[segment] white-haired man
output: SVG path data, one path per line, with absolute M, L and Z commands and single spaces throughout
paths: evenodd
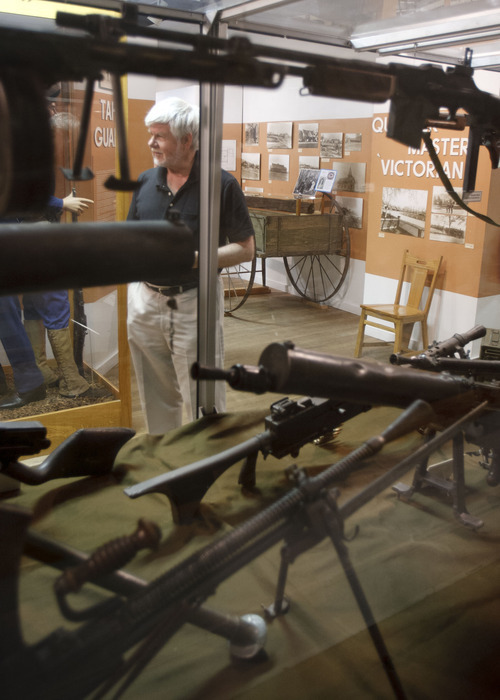
M 190 376 L 190 368 L 197 358 L 197 309 L 198 276 L 197 261 L 191 272 L 129 285 L 128 304 L 128 338 L 148 433 L 161 434 L 182 424 L 184 406 L 188 419 L 196 419 L 196 385 Z M 134 193 L 128 216 L 129 220 L 164 220 L 170 210 L 179 212 L 181 219 L 194 232 L 195 240 L 199 241 L 199 113 L 197 108 L 178 98 L 168 98 L 153 106 L 144 120 L 150 135 L 148 143 L 155 166 L 139 175 L 141 187 Z M 238 183 L 232 175 L 222 170 L 218 265 L 219 269 L 251 261 L 255 253 L 254 234 L 244 196 Z M 219 283 L 217 326 L 217 364 L 223 367 L 223 288 Z M 225 386 L 219 381 L 216 388 L 216 411 L 225 411 Z

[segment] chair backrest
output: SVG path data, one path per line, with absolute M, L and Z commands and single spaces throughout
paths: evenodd
M 437 279 L 442 260 L 442 256 L 434 260 L 424 260 L 413 255 L 406 249 L 403 258 L 400 276 L 397 289 L 395 303 L 400 305 L 403 285 L 406 280 L 410 283 L 410 288 L 407 301 L 405 305 L 415 308 L 420 308 L 422 298 L 428 277 L 431 276 L 429 284 L 429 291 L 423 311 L 426 315 L 429 310 Z

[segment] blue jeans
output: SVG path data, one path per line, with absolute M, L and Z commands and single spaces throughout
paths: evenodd
M 0 339 L 8 358 L 12 369 L 16 390 L 21 393 L 28 392 L 43 384 L 43 377 L 36 363 L 32 347 L 23 325 L 20 304 L 17 296 L 0 296 Z

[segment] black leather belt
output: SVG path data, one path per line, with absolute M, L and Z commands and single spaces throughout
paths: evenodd
M 194 289 L 198 286 L 197 283 L 188 283 L 184 285 L 163 286 L 159 286 L 155 285 L 145 282 L 146 286 L 158 293 L 162 295 L 167 297 L 171 297 L 193 289 Z

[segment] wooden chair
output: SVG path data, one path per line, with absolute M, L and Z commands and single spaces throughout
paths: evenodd
M 394 353 L 410 351 L 408 347 L 414 322 L 421 322 L 423 349 L 427 349 L 429 343 L 428 339 L 427 318 L 431 303 L 442 258 L 427 261 L 418 258 L 405 250 L 395 300 L 392 304 L 369 305 L 365 304 L 361 305 L 361 316 L 354 356 L 360 358 L 363 346 L 375 346 L 386 345 L 386 342 L 364 342 L 364 335 L 366 326 L 372 326 L 395 334 Z M 405 280 L 409 281 L 410 287 L 406 304 L 401 303 L 402 290 Z M 429 291 L 424 307 L 420 308 L 426 283 L 430 275 Z M 385 321 L 393 325 L 384 325 L 368 318 L 374 317 Z

